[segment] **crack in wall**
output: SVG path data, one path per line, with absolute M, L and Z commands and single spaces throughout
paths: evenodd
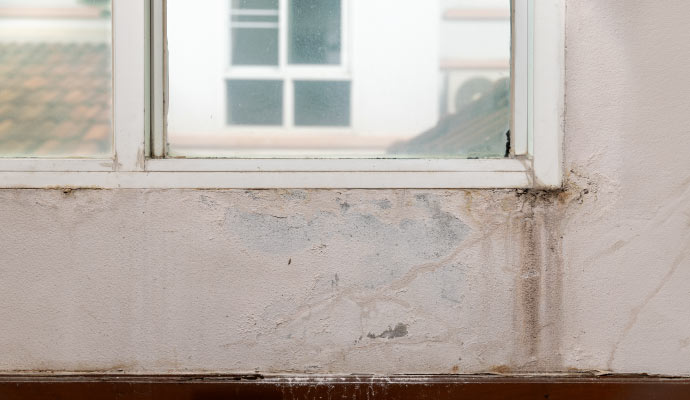
M 661 291 L 671 278 L 677 271 L 684 261 L 690 257 L 690 241 L 682 250 L 680 254 L 676 256 L 670 268 L 651 292 L 645 296 L 642 302 L 633 308 L 626 324 L 623 330 L 614 344 L 607 362 L 607 369 L 612 371 L 616 355 L 622 342 L 626 338 L 637 323 L 641 313 L 647 306 Z

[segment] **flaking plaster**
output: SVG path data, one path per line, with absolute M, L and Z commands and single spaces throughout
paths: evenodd
M 687 17 L 690 4 L 679 0 L 663 2 L 567 1 L 565 187 L 563 191 L 533 192 L 506 190 L 300 190 L 281 191 L 113 190 L 0 190 L 0 371 L 116 372 L 139 373 L 193 372 L 332 373 L 502 373 L 594 370 L 679 375 L 690 375 L 690 159 L 690 85 Z

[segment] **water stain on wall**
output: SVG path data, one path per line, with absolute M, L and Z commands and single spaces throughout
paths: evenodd
M 443 257 L 451 253 L 470 232 L 470 228 L 456 215 L 441 209 L 440 200 L 426 195 L 420 195 L 412 200 L 403 210 L 393 208 L 390 200 L 382 200 L 367 208 L 350 206 L 347 201 L 341 200 L 329 208 L 321 206 L 317 211 L 304 210 L 305 202 L 299 202 L 287 212 L 275 213 L 275 203 L 262 202 L 250 209 L 226 207 L 223 224 L 225 233 L 253 252 L 279 257 L 285 260 L 292 259 L 292 265 L 299 254 L 317 254 L 326 257 L 348 257 L 353 268 L 370 273 L 367 285 L 372 288 L 403 275 L 416 265 Z

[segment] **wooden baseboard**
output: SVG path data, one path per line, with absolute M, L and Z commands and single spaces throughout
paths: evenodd
M 63 400 L 97 399 L 140 400 L 176 399 L 203 400 L 250 399 L 256 400 L 331 399 L 442 400 L 446 399 L 499 400 L 567 400 L 596 399 L 619 400 L 656 399 L 671 400 L 690 399 L 690 378 L 667 378 L 643 376 L 611 376 L 601 377 L 585 375 L 541 376 L 399 376 L 266 376 L 258 375 L 238 376 L 188 375 L 184 376 L 80 375 L 14 375 L 0 377 L 0 400 L 25 400 L 40 399 Z

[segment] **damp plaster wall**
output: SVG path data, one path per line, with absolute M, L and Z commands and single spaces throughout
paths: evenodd
M 690 3 L 682 0 L 649 1 L 571 0 L 567 2 L 565 191 L 546 193 L 525 193 L 508 190 L 291 190 L 287 191 L 105 190 L 0 190 L 0 372 L 30 371 L 160 373 L 200 372 L 325 373 L 455 373 L 595 370 L 690 375 L 690 73 L 689 25 Z

